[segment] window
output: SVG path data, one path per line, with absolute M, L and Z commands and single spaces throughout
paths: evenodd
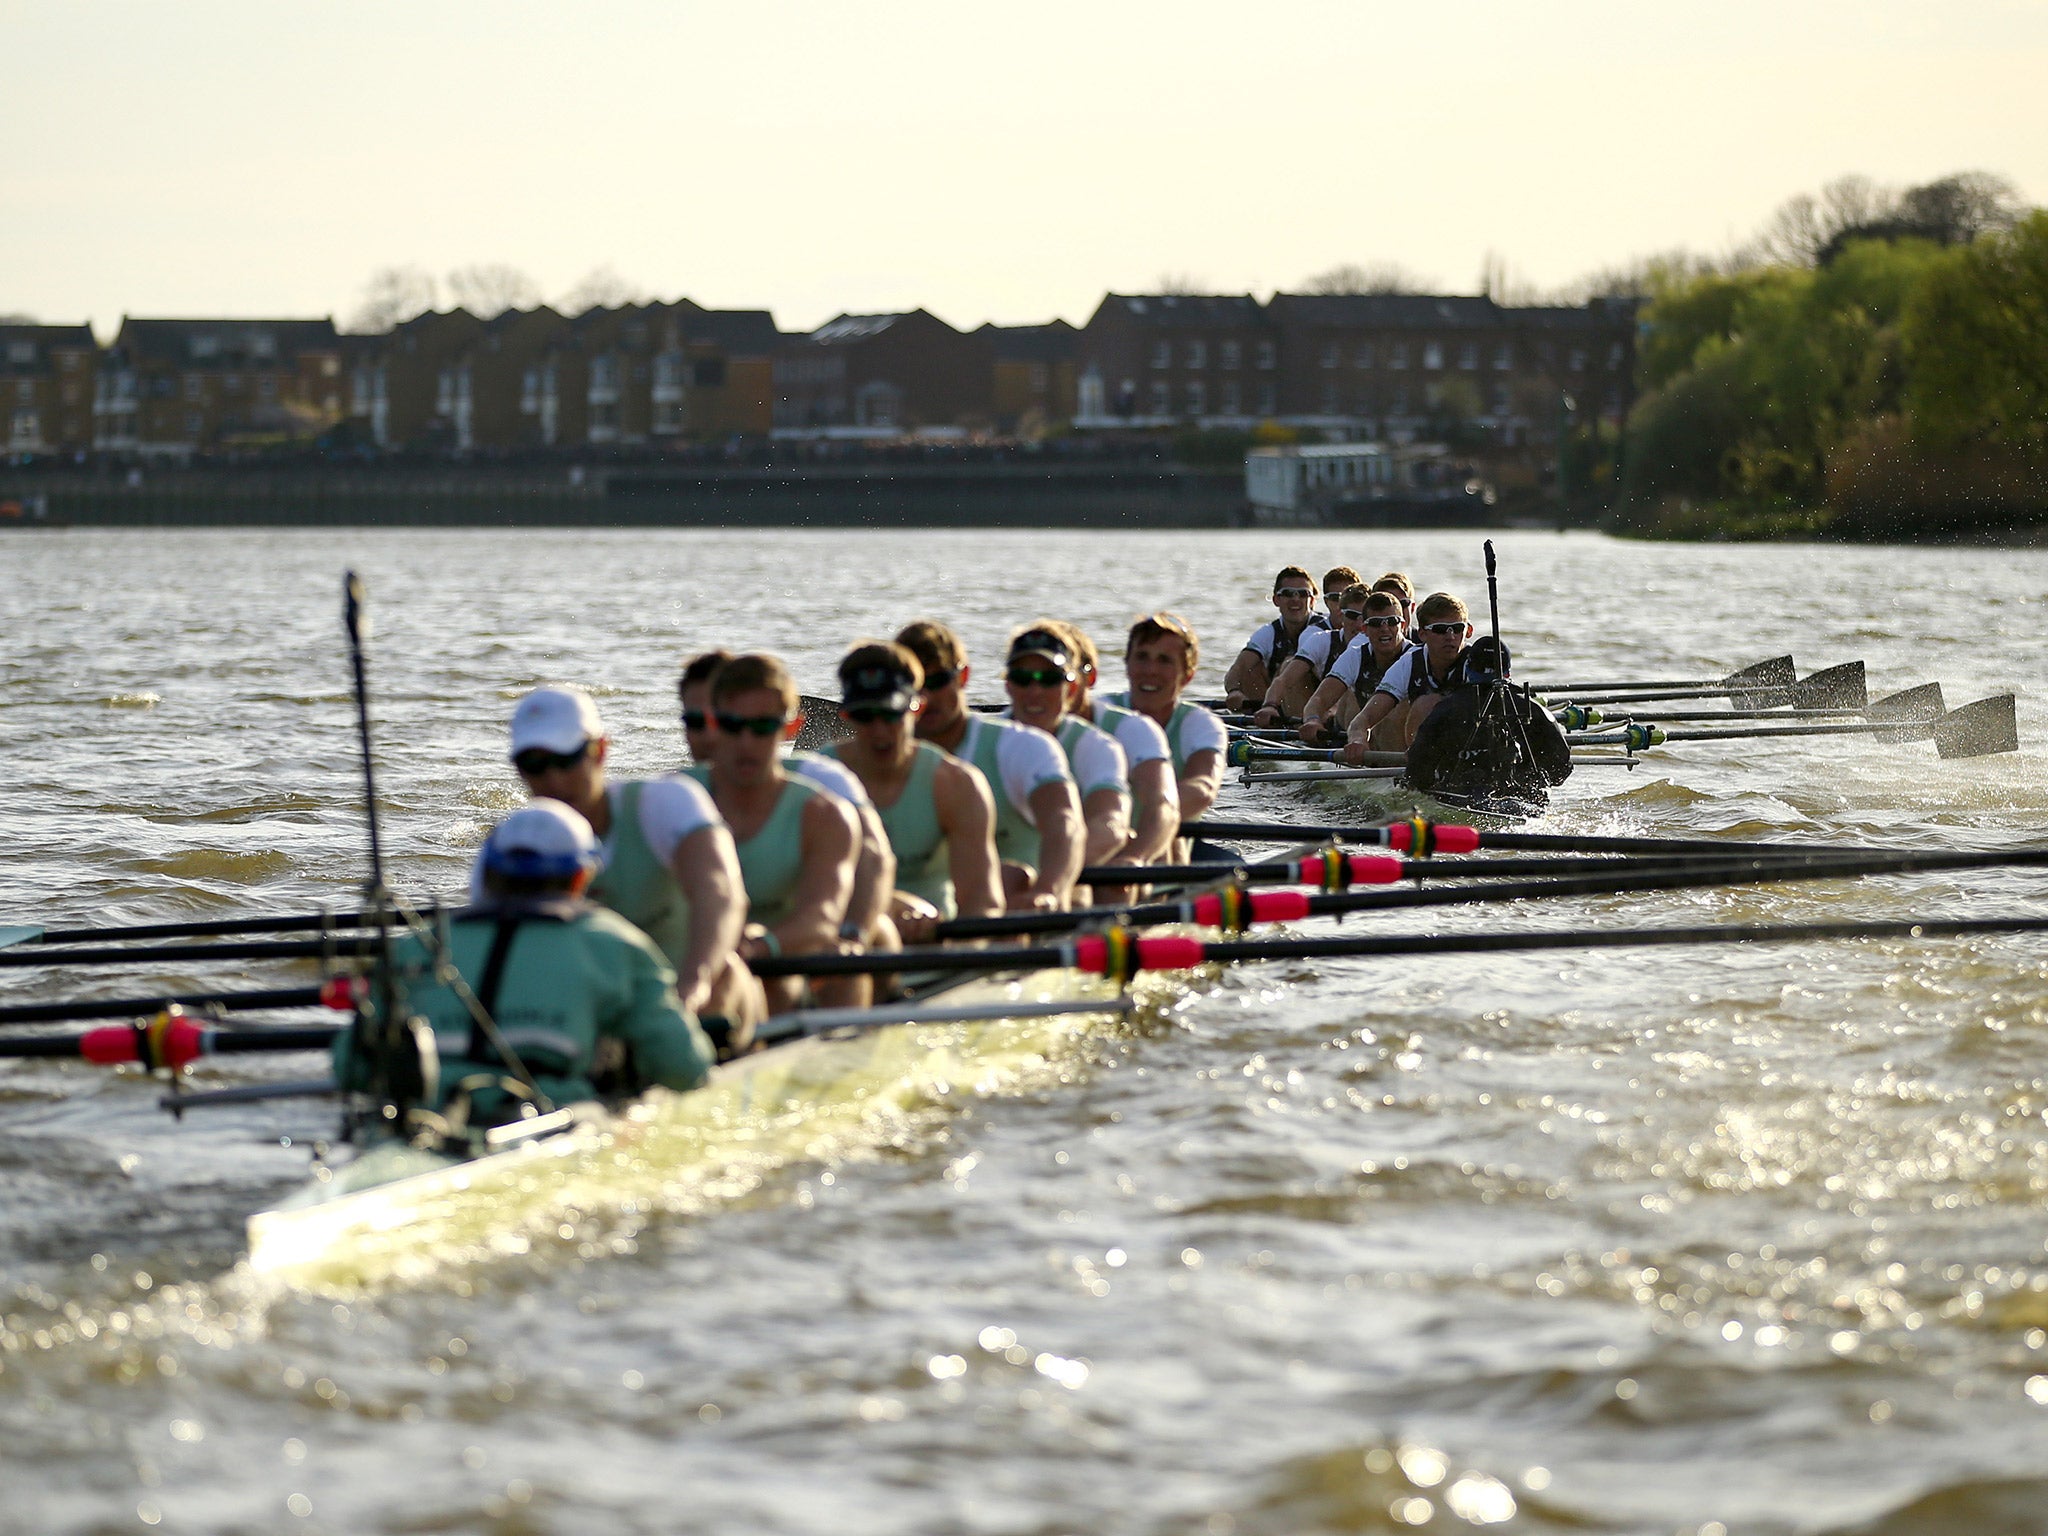
M 1234 370 L 1240 366 L 1240 344 L 1235 341 L 1226 341 L 1219 344 L 1219 365 L 1226 370 Z
M 223 383 L 224 390 L 228 393 L 232 394 L 241 392 L 242 382 L 240 375 L 231 373 L 225 376 Z
M 1425 344 L 1422 365 L 1425 370 L 1440 370 L 1443 366 L 1443 349 L 1440 342 L 1430 341 Z
M 1424 398 L 1426 408 L 1433 411 L 1441 407 L 1443 403 L 1443 386 L 1435 382 L 1430 382 L 1425 387 Z
M 1495 384 L 1492 393 L 1492 413 L 1497 416 L 1506 416 L 1510 410 L 1510 399 L 1508 386 L 1504 384 Z
M 16 391 L 17 399 L 24 403 L 33 402 L 35 394 L 35 387 L 33 381 L 29 379 L 20 379 L 16 385 Z
M 194 412 L 186 414 L 184 426 L 185 435 L 187 439 L 198 439 L 202 433 L 204 428 L 204 417 L 199 413 Z
M 1321 413 L 1327 416 L 1337 415 L 1340 409 L 1338 387 L 1333 383 L 1326 383 L 1321 390 Z
M 1047 391 L 1049 384 L 1049 370 L 1046 364 L 1038 363 L 1031 365 L 1029 372 L 1029 386 L 1033 393 L 1043 395 Z
M 1223 414 L 1233 416 L 1241 414 L 1241 396 L 1239 382 L 1233 379 L 1222 382 L 1220 393 L 1220 409 Z
M 210 334 L 200 334 L 192 337 L 190 341 L 190 354 L 195 359 L 206 359 L 219 355 L 219 342 L 217 337 Z
M 197 374 L 187 374 L 183 381 L 183 397 L 188 402 L 199 402 L 203 397 L 203 377 Z
M 1171 342 L 1163 339 L 1155 341 L 1152 352 L 1151 366 L 1155 369 L 1163 369 L 1171 366 Z
M 1201 380 L 1188 382 L 1186 389 L 1187 413 L 1196 417 L 1206 414 L 1206 386 Z
M 1623 344 L 1617 340 L 1610 347 L 1606 364 L 1608 371 L 1617 371 L 1621 368 L 1623 359 Z
M 693 366 L 692 382 L 696 387 L 711 388 L 722 388 L 726 381 L 726 360 L 721 355 L 697 360 Z
M 1207 366 L 1205 341 L 1193 340 L 1187 343 L 1185 349 L 1186 367 L 1192 370 L 1201 370 Z
M 1368 370 L 1375 366 L 1375 347 L 1370 341 L 1358 343 L 1354 355 L 1354 365 L 1357 369 Z
M 1459 367 L 1464 370 L 1477 370 L 1479 366 L 1479 348 L 1477 342 L 1465 342 L 1460 349 Z
M 1401 342 L 1392 345 L 1389 350 L 1388 367 L 1395 370 L 1405 370 L 1409 365 L 1409 351 L 1407 343 Z
M 1581 348 L 1572 348 L 1569 354 L 1568 369 L 1573 372 L 1584 372 L 1586 365 L 1586 352 Z
M 1320 363 L 1324 369 L 1333 369 L 1338 367 L 1340 363 L 1340 350 L 1338 344 L 1333 341 L 1325 343 L 1321 350 Z
M 1151 386 L 1150 395 L 1150 415 L 1163 416 L 1170 414 L 1170 402 L 1169 385 L 1164 381 L 1154 381 Z
M 257 379 L 257 392 L 260 397 L 266 400 L 272 400 L 276 398 L 278 393 L 278 382 L 275 376 L 269 375 L 262 375 Z
M 1263 340 L 1258 343 L 1257 356 L 1257 367 L 1262 370 L 1271 370 L 1276 366 L 1277 354 L 1275 343 L 1269 340 Z
M 1405 415 L 1409 408 L 1409 398 L 1408 389 L 1404 384 L 1396 388 L 1394 392 L 1392 410 L 1396 415 Z
M 1270 381 L 1261 381 L 1258 387 L 1258 399 L 1257 406 L 1258 414 L 1265 416 L 1275 415 L 1277 407 L 1275 385 Z
M 1493 368 L 1498 371 L 1509 371 L 1513 365 L 1511 345 L 1503 340 L 1496 348 L 1493 360 Z
M 14 340 L 9 342 L 7 349 L 7 361 L 13 365 L 28 365 L 34 361 L 35 351 L 33 342 L 24 340 Z

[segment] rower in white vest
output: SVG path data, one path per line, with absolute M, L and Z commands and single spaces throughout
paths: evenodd
M 1279 668 L 1292 656 L 1306 633 L 1314 628 L 1328 628 L 1327 620 L 1315 608 L 1317 589 L 1308 572 L 1297 564 L 1283 567 L 1275 579 L 1271 600 L 1279 616 L 1255 629 L 1224 678 L 1227 708 L 1235 713 L 1264 698 Z
M 1257 727 L 1271 727 L 1302 718 L 1309 700 L 1363 631 L 1368 588 L 1356 581 L 1343 591 L 1335 617 L 1337 628 L 1312 631 L 1305 635 L 1296 651 L 1277 674 L 1252 722 Z
M 1113 737 L 1089 721 L 1066 711 L 1071 689 L 1078 676 L 1077 645 L 1064 623 L 1041 619 L 1013 634 L 1008 651 L 1005 680 L 1010 701 L 1009 718 L 1055 737 L 1073 771 L 1083 810 L 1085 863 L 1096 866 L 1117 859 L 1131 837 L 1131 797 L 1126 754 Z
M 1080 800 L 1071 769 L 1057 742 L 1044 733 L 1006 719 L 973 714 L 964 700 L 971 669 L 964 645 L 950 628 L 936 621 L 920 620 L 905 627 L 894 638 L 917 658 L 924 671 L 924 709 L 916 716 L 915 735 L 976 766 L 991 789 L 996 812 L 995 843 L 1001 860 L 1005 900 L 1010 910 L 1065 910 L 1085 855 Z
M 1221 786 L 1228 732 L 1221 719 L 1212 712 L 1181 697 L 1199 666 L 1199 637 L 1184 618 L 1166 610 L 1140 616 L 1129 629 L 1124 660 L 1129 690 L 1106 696 L 1111 704 L 1133 709 L 1161 727 L 1167 739 L 1176 778 L 1178 819 L 1182 826 L 1198 821 L 1213 805 Z
M 1126 754 L 1131 798 L 1131 834 L 1123 849 L 1108 862 L 1137 865 L 1172 862 L 1180 821 L 1177 782 L 1171 750 L 1162 726 L 1129 707 L 1092 695 L 1099 678 L 1099 653 L 1092 639 L 1076 625 L 1064 626 L 1075 642 L 1077 678 L 1069 691 L 1069 711 L 1110 734 Z M 1115 892 L 1098 892 L 1098 900 L 1119 900 Z

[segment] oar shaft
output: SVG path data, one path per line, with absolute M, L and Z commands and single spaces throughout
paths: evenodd
M 173 1004 L 196 1009 L 218 1008 L 232 1012 L 332 1006 L 330 989 L 319 986 L 234 993 L 205 992 L 132 998 L 76 1000 L 65 1002 L 0 1006 L 0 1025 L 10 1025 L 134 1017 L 153 1014 Z
M 1753 854 L 1786 857 L 1803 857 L 1895 851 L 1881 848 L 1846 848 L 1746 840 L 1580 835 L 1481 830 L 1451 825 L 1430 826 L 1442 852 L 1482 849 L 1505 851 L 1539 851 L 1724 857 Z M 1183 834 L 1222 841 L 1325 840 L 1406 849 L 1412 823 L 1397 822 L 1386 825 L 1334 825 L 1204 820 L 1183 826 Z M 1461 840 L 1455 849 L 1441 840 L 1454 832 Z
M 376 927 L 379 918 L 371 911 L 341 913 L 297 914 L 150 924 L 107 925 L 46 929 L 35 942 L 47 945 L 112 940 L 132 940 L 331 930 L 348 931 Z M 437 910 L 433 902 L 416 904 L 423 914 Z
M 375 953 L 376 941 L 372 935 L 355 935 L 348 938 L 229 943 L 57 948 L 38 946 L 16 951 L 0 951 L 0 968 L 41 967 L 83 965 L 157 964 L 222 960 L 279 960 L 318 957 L 362 958 Z

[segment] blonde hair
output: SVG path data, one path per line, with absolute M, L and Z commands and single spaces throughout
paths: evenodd
M 1397 571 L 1391 571 L 1384 574 L 1373 583 L 1375 589 L 1397 591 L 1404 602 L 1410 603 L 1414 602 L 1414 588 L 1409 576 Z
M 1423 599 L 1416 609 L 1416 620 L 1418 624 L 1456 620 L 1469 622 L 1469 614 L 1465 604 L 1457 596 L 1444 592 L 1435 592 Z
M 1321 587 L 1326 593 L 1333 582 L 1340 581 L 1347 587 L 1360 584 L 1362 580 L 1360 573 L 1347 565 L 1340 565 L 1327 571 L 1322 580 Z
M 800 707 L 800 694 L 790 673 L 778 658 L 763 652 L 737 656 L 719 669 L 712 681 L 711 701 L 716 706 L 744 692 L 765 689 L 777 693 L 786 715 L 794 715 Z
M 944 624 L 936 620 L 922 619 L 905 626 L 894 638 L 894 642 L 909 651 L 920 663 L 926 675 L 943 671 L 957 673 L 967 664 L 967 653 L 957 634 Z

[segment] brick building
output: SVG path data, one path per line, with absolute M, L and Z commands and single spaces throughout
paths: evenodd
M 477 340 L 484 323 L 464 309 L 442 312 L 429 311 L 409 319 L 383 335 L 345 338 L 350 348 L 350 415 L 360 423 L 363 436 L 382 451 L 447 447 L 453 442 L 453 422 L 437 412 L 441 401 L 440 377 L 452 358 Z
M 343 345 L 331 320 L 124 319 L 117 338 L 101 357 L 93 398 L 93 445 L 101 450 L 182 457 L 195 453 L 311 440 L 343 418 Z
M 992 414 L 993 356 L 987 335 L 963 333 L 921 309 L 905 313 L 839 316 L 813 332 L 784 338 L 775 362 L 774 432 L 781 437 L 887 437 L 933 427 L 971 431 L 987 427 Z
M 541 305 L 531 310 L 507 310 L 481 323 L 475 335 L 451 352 L 437 374 L 435 415 L 449 423 L 449 446 L 458 453 L 507 453 L 541 447 L 537 398 L 529 398 L 527 388 L 534 380 L 533 368 L 569 323 L 554 309 Z
M 1077 339 L 1077 428 L 1162 426 L 1203 421 L 1245 425 L 1280 413 L 1278 337 L 1263 308 L 1252 295 L 1111 295 L 1106 295 Z
M 784 340 L 768 310 L 705 310 L 684 300 L 672 308 L 666 383 L 662 399 L 673 414 L 655 427 L 657 439 L 672 421 L 672 435 L 702 440 L 740 436 L 768 437 L 774 425 L 776 361 Z
M 28 323 L 0 323 L 0 455 L 36 455 L 89 449 L 93 442 L 93 395 L 99 348 L 89 325 L 43 325 Z
M 993 361 L 992 402 L 995 430 L 1003 436 L 1040 437 L 1051 427 L 1069 421 L 1079 408 L 1075 359 L 1080 331 L 1062 319 L 1045 324 L 1003 327 L 988 323 L 974 333 L 989 340 Z

